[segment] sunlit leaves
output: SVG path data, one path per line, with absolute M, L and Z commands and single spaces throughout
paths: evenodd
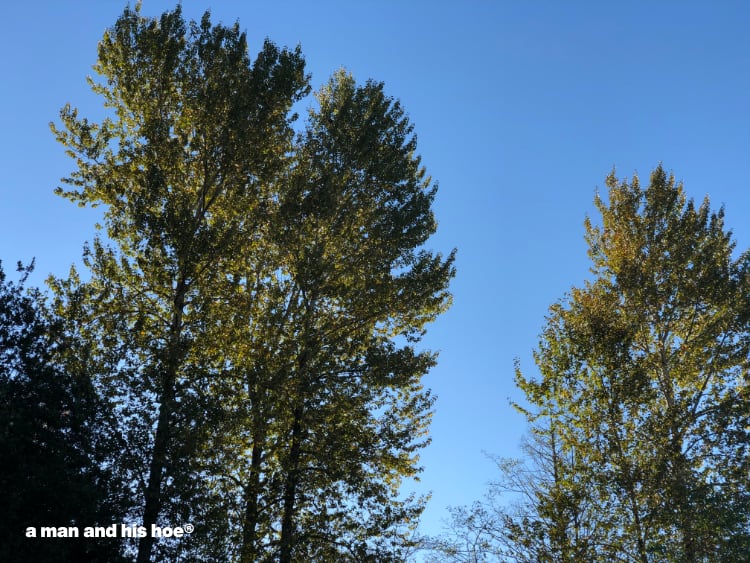
M 424 444 L 433 400 L 420 381 L 436 358 L 395 342 L 417 343 L 426 325 L 449 305 L 448 283 L 453 274 L 453 255 L 444 258 L 421 247 L 437 227 L 430 208 L 436 191 L 420 164 L 412 128 L 399 102 L 385 95 L 382 83 L 359 84 L 340 71 L 315 95 L 318 101 L 298 135 L 293 134 L 291 106 L 309 91 L 301 52 L 266 43 L 253 61 L 238 26 L 212 25 L 207 13 L 200 22 L 184 22 L 179 7 L 157 19 L 146 17 L 128 7 L 99 44 L 98 80 L 89 80 L 111 114 L 100 124 L 91 124 L 67 106 L 53 130 L 77 165 L 60 194 L 82 205 L 103 205 L 107 241 L 96 239 L 84 253 L 91 280 L 53 281 L 61 308 L 81 314 L 80 333 L 103 359 L 97 383 L 119 410 L 121 427 L 136 454 L 131 470 L 145 525 L 168 518 L 201 519 L 205 523 L 183 547 L 198 559 L 384 561 L 401 557 L 423 505 L 419 499 L 397 499 L 402 481 L 419 473 L 417 452 Z M 140 545 L 139 561 L 147 561 L 152 548 L 146 539 Z M 170 545 L 162 541 L 158 557 L 170 558 Z
M 725 554 L 722 541 L 738 540 L 739 529 L 728 535 L 718 526 L 715 514 L 729 510 L 747 523 L 745 483 L 732 476 L 726 461 L 745 448 L 743 436 L 732 442 L 716 438 L 721 428 L 736 425 L 730 416 L 715 416 L 723 396 L 744 383 L 741 375 L 747 368 L 748 326 L 741 316 L 749 296 L 741 290 L 744 274 L 740 263 L 732 262 L 733 242 L 723 227 L 723 212 L 711 213 L 707 199 L 698 208 L 684 196 L 682 187 L 660 167 L 653 172 L 648 187 L 642 188 L 637 180 L 621 183 L 612 175 L 607 179 L 608 203 L 597 195 L 596 204 L 602 216 L 601 227 L 586 223 L 595 280 L 581 289 L 573 289 L 568 299 L 553 308 L 537 357 L 543 379 L 537 381 L 518 378 L 530 401 L 559 428 L 565 447 L 588 460 L 581 475 L 604 498 L 614 502 L 609 513 L 611 540 L 621 552 L 644 562 L 653 556 L 696 561 Z
M 621 182 L 612 173 L 607 179 L 607 198 L 599 195 L 594 200 L 602 219 L 585 223 L 593 278 L 551 307 L 535 356 L 540 376 L 527 378 L 517 366 L 516 381 L 527 401 L 517 407 L 533 425 L 524 463 L 503 466 L 503 477 L 489 499 L 467 511 L 454 513 L 455 539 L 437 547 L 456 548 L 456 538 L 486 543 L 495 560 L 567 562 L 590 561 L 745 561 L 750 540 L 749 447 L 747 384 L 750 347 L 747 253 L 735 259 L 731 234 L 724 229 L 723 211 L 711 212 L 707 198 L 699 207 L 686 197 L 682 187 L 659 165 L 644 188 L 637 178 Z M 447 560 L 463 561 L 455 548 Z M 517 504 L 503 505 L 503 499 L 519 499 Z

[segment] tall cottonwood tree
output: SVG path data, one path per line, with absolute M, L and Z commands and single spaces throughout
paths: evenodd
M 628 182 L 607 177 L 608 202 L 597 195 L 595 203 L 602 216 L 600 227 L 587 220 L 585 225 L 594 278 L 552 307 L 535 357 L 541 377 L 528 379 L 518 370 L 517 383 L 528 399 L 524 411 L 536 433 L 535 448 L 526 463 L 510 467 L 510 488 L 523 494 L 520 511 L 505 507 L 498 511 L 485 504 L 458 516 L 457 529 L 465 534 L 482 521 L 481 537 L 497 555 L 493 560 L 566 562 L 583 561 L 691 562 L 745 561 L 750 550 L 750 402 L 748 380 L 750 345 L 750 296 L 749 253 L 734 257 L 735 244 L 723 223 L 723 210 L 712 212 L 707 198 L 698 206 L 686 198 L 683 188 L 659 166 L 652 172 L 648 186 L 642 187 L 637 177 Z
M 213 345 L 203 337 L 204 327 L 220 320 L 208 317 L 214 284 L 226 275 L 226 263 L 253 250 L 253 239 L 246 234 L 264 220 L 264 202 L 273 197 L 267 189 L 287 164 L 292 138 L 290 107 L 308 90 L 300 51 L 281 50 L 267 41 L 253 63 L 249 60 L 245 36 L 237 27 L 212 26 L 207 13 L 199 24 L 185 25 L 179 6 L 157 19 L 142 17 L 138 8 L 126 10 L 99 44 L 99 60 L 95 68 L 104 82 L 91 84 L 112 114 L 98 126 L 81 117 L 67 105 L 61 113 L 63 127 L 52 129 L 76 161 L 78 169 L 65 181 L 74 188 L 61 194 L 83 205 L 106 205 L 104 220 L 110 245 L 97 239 L 85 256 L 92 275 L 86 289 L 89 338 L 98 339 L 105 352 L 123 349 L 119 374 L 102 374 L 102 388 L 120 399 L 123 426 L 144 456 L 146 466 L 136 467 L 135 479 L 143 481 L 142 524 L 149 528 L 172 510 L 170 521 L 191 516 L 175 484 L 185 485 L 185 475 L 176 474 L 190 452 L 185 434 L 196 422 L 189 417 L 197 398 L 195 377 L 210 359 Z M 139 542 L 138 562 L 150 561 L 153 539 L 149 534 Z
M 446 259 L 418 249 L 436 227 L 430 208 L 435 193 L 418 162 L 412 130 L 399 104 L 383 94 L 383 85 L 371 82 L 359 88 L 348 74 L 339 72 L 317 95 L 318 107 L 310 112 L 309 124 L 295 143 L 295 162 L 278 186 L 279 200 L 268 208 L 267 241 L 274 241 L 227 277 L 216 289 L 219 306 L 229 306 L 225 323 L 213 325 L 214 339 L 221 342 L 226 359 L 222 377 L 206 379 L 205 387 L 223 411 L 205 439 L 202 462 L 216 476 L 229 537 L 243 561 L 338 560 L 403 560 L 423 504 L 418 499 L 397 499 L 400 483 L 418 472 L 416 453 L 423 444 L 432 401 L 420 379 L 434 363 L 434 355 L 412 349 L 425 324 L 448 305 L 447 283 L 453 274 L 452 257 Z M 401 336 L 405 345 L 396 346 L 394 336 Z
M 565 301 L 552 307 L 537 356 L 541 380 L 526 379 L 519 373 L 518 382 L 539 416 L 546 417 L 556 426 L 564 451 L 585 461 L 575 466 L 574 481 L 590 488 L 601 508 L 600 524 L 608 531 L 607 547 L 615 546 L 618 556 L 637 561 L 730 561 L 747 554 L 750 537 L 750 500 L 747 477 L 750 466 L 750 402 L 748 398 L 748 359 L 750 351 L 748 253 L 733 259 L 734 244 L 723 223 L 723 210 L 711 213 L 708 198 L 698 207 L 684 195 L 683 188 L 659 166 L 644 189 L 636 177 L 629 183 L 608 177 L 608 204 L 598 197 L 595 202 L 602 215 L 601 227 L 585 222 L 594 279 L 582 288 L 574 288 Z
M 97 70 L 106 82 L 94 85 L 114 116 L 95 126 L 67 107 L 55 134 L 77 160 L 78 170 L 66 181 L 75 188 L 62 194 L 81 204 L 106 205 L 105 222 L 110 246 L 98 239 L 86 255 L 91 282 L 57 281 L 63 304 L 89 320 L 80 329 L 110 359 L 98 380 L 101 389 L 120 404 L 120 422 L 133 450 L 133 483 L 141 482 L 143 524 L 201 521 L 196 532 L 176 546 L 160 543 L 158 557 L 188 553 L 203 560 L 401 560 L 422 505 L 418 500 L 397 500 L 402 479 L 417 474 L 417 450 L 423 445 L 432 400 L 420 383 L 435 356 L 412 349 L 428 322 L 446 307 L 453 260 L 420 249 L 436 227 L 430 207 L 435 193 L 415 153 L 416 141 L 402 108 L 374 82 L 359 88 L 346 73 L 339 73 L 318 94 L 318 109 L 311 110 L 307 127 L 293 139 L 290 108 L 308 89 L 301 54 L 266 43 L 254 64 L 247 58 L 245 37 L 236 27 L 211 26 L 207 14 L 199 24 L 185 25 L 178 8 L 154 21 L 129 8 L 101 41 Z M 138 561 L 149 561 L 154 543 L 146 537 L 139 544 Z
M 416 452 L 423 443 L 432 400 L 422 388 L 421 377 L 434 362 L 433 354 L 394 344 L 393 336 L 405 337 L 406 343 L 418 341 L 424 326 L 447 306 L 447 283 L 453 274 L 452 257 L 447 259 L 419 249 L 436 228 L 430 207 L 435 192 L 415 156 L 416 140 L 399 104 L 383 94 L 383 85 L 371 82 L 358 88 L 349 74 L 339 73 L 317 94 L 318 108 L 310 112 L 309 124 L 298 141 L 295 167 L 290 171 L 281 201 L 276 236 L 283 253 L 286 289 L 286 324 L 276 324 L 288 345 L 282 394 L 287 397 L 282 429 L 284 453 L 269 476 L 280 483 L 281 513 L 278 560 L 386 560 L 387 554 L 399 553 L 395 525 L 413 525 L 422 507 L 395 500 L 402 478 L 416 475 Z

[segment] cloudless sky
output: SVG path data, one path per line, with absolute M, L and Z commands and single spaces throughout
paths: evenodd
M 746 2 L 636 1 L 621 2 L 571 1 L 254 1 L 183 1 L 185 17 L 196 19 L 209 7 L 214 22 L 239 23 L 247 31 L 253 55 L 266 37 L 285 46 L 301 45 L 316 87 L 342 66 L 362 82 L 370 77 L 385 82 L 387 93 L 401 100 L 415 127 L 424 166 L 441 187 L 434 207 L 440 228 L 428 245 L 443 252 L 459 248 L 453 308 L 430 327 L 424 346 L 440 351 L 439 365 L 425 379 L 438 398 L 431 431 L 432 443 L 420 456 L 425 469 L 416 491 L 434 493 L 423 519 L 422 532 L 438 534 L 448 505 L 467 504 L 480 497 L 497 472 L 485 453 L 514 456 L 526 422 L 509 407 L 509 399 L 521 399 L 513 384 L 513 361 L 517 357 L 527 375 L 535 373 L 531 352 L 537 343 L 547 307 L 589 276 L 582 224 L 586 215 L 598 219 L 591 201 L 613 167 L 621 178 L 638 173 L 644 183 L 660 161 L 682 181 L 689 196 L 726 207 L 726 222 L 743 250 L 750 246 L 750 194 L 747 169 L 750 150 L 750 6 Z M 65 276 L 72 262 L 79 263 L 83 241 L 92 240 L 97 212 L 78 208 L 51 192 L 74 167 L 47 128 L 67 101 L 95 120 L 102 115 L 100 100 L 88 90 L 85 79 L 95 61 L 97 41 L 123 10 L 124 1 L 10 2 L 4 9 L 5 28 L 0 36 L 0 258 L 11 280 L 14 262 L 36 257 L 35 284 L 50 274 Z M 161 0 L 144 0 L 142 13 L 154 17 L 175 5 Z

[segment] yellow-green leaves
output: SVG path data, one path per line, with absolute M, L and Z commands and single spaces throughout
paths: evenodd
M 420 381 L 434 362 L 433 354 L 394 344 L 395 336 L 417 342 L 430 321 L 449 305 L 448 283 L 454 274 L 452 254 L 445 258 L 422 247 L 437 227 L 431 209 L 435 191 L 416 157 L 416 140 L 402 107 L 375 82 L 358 85 L 347 73 L 338 72 L 316 96 L 319 102 L 300 135 L 293 135 L 291 106 L 310 91 L 301 53 L 266 42 L 253 60 L 238 26 L 213 25 L 207 13 L 200 22 L 185 23 L 179 7 L 157 18 L 144 17 L 138 8 L 126 10 L 99 44 L 98 81 L 89 81 L 111 113 L 102 124 L 92 124 L 67 106 L 53 130 L 77 165 L 61 194 L 84 205 L 104 205 L 107 239 L 96 240 L 85 256 L 92 280 L 56 284 L 62 300 L 83 310 L 86 339 L 99 356 L 118 358 L 97 376 L 105 393 L 125 411 L 119 422 L 128 440 L 135 515 L 147 528 L 167 514 L 205 523 L 181 554 L 200 560 L 346 560 L 388 560 L 405 548 L 423 504 L 419 499 L 398 500 L 398 484 L 418 473 L 417 452 L 424 444 L 433 400 Z M 138 561 L 175 558 L 170 546 L 140 542 Z
M 562 456 L 576 456 L 576 464 L 558 468 L 586 486 L 586 495 L 579 498 L 578 511 L 593 503 L 594 541 L 608 549 L 592 547 L 585 560 L 598 560 L 610 549 L 614 555 L 646 563 L 657 552 L 659 560 L 701 561 L 738 556 L 737 546 L 748 545 L 747 481 L 737 477 L 737 464 L 747 468 L 748 435 L 732 431 L 748 414 L 748 405 L 727 409 L 743 379 L 750 347 L 747 318 L 746 268 L 732 259 L 733 242 L 723 227 L 723 212 L 711 213 L 707 199 L 698 208 L 685 197 L 683 187 L 660 166 L 652 173 L 648 186 L 642 187 L 636 177 L 630 182 L 607 177 L 607 201 L 597 195 L 595 202 L 602 216 L 601 227 L 585 222 L 595 278 L 582 288 L 574 288 L 567 299 L 553 307 L 536 358 L 542 375 L 539 381 L 517 378 L 533 408 L 529 415 L 532 420 L 544 419 L 555 427 Z M 570 489 L 564 480 L 554 489 L 541 489 L 539 499 L 553 508 L 558 502 L 555 491 Z M 569 521 L 563 519 L 562 542 L 584 541 Z

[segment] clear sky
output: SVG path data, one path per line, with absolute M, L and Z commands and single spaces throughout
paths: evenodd
M 366 1 L 274 2 L 187 0 L 182 5 L 187 18 L 198 18 L 210 7 L 215 22 L 240 23 L 256 53 L 265 37 L 285 46 L 301 45 L 316 87 L 342 66 L 362 82 L 369 78 L 385 81 L 387 93 L 401 100 L 415 126 L 424 165 L 441 186 L 435 207 L 440 229 L 429 245 L 444 252 L 459 248 L 453 308 L 432 326 L 424 346 L 441 351 L 439 364 L 425 380 L 438 397 L 429 446 L 421 457 L 425 468 L 418 490 L 434 492 L 423 520 L 423 532 L 438 533 L 448 505 L 467 504 L 480 497 L 496 471 L 483 452 L 514 456 L 526 423 L 508 406 L 509 398 L 520 398 L 513 384 L 513 360 L 518 357 L 526 373 L 535 373 L 532 357 L 548 306 L 589 275 L 582 225 L 587 213 L 597 219 L 591 200 L 614 165 L 620 178 L 638 172 L 644 181 L 660 160 L 684 184 L 688 195 L 700 200 L 708 194 L 714 207 L 726 206 L 726 224 L 734 231 L 740 250 L 750 246 L 750 193 L 746 168 L 750 149 L 750 5 L 745 2 L 637 1 Z M 5 28 L 0 36 L 0 170 L 0 258 L 9 272 L 16 261 L 36 258 L 38 284 L 50 273 L 64 277 L 71 263 L 80 261 L 82 244 L 93 237 L 96 212 L 81 209 L 51 193 L 73 166 L 47 128 L 67 101 L 95 120 L 102 114 L 100 101 L 88 91 L 85 79 L 95 61 L 97 41 L 122 11 L 124 1 L 12 2 L 4 7 Z M 143 13 L 155 16 L 175 5 L 161 0 L 143 0 Z

